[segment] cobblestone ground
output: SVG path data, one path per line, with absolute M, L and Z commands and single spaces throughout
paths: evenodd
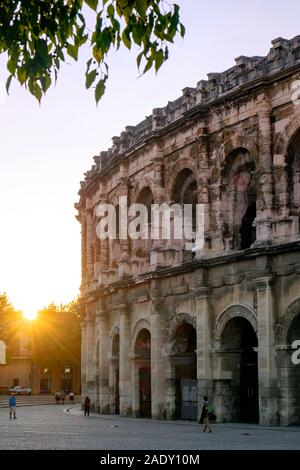
M 17 420 L 9 420 L 7 409 L 0 409 L 0 449 L 98 449 L 111 450 L 115 449 L 126 450 L 140 449 L 145 450 L 172 450 L 235 449 L 300 449 L 300 428 L 262 428 L 250 425 L 214 424 L 212 434 L 203 433 L 200 424 L 180 421 L 172 422 L 121 418 L 113 416 L 102 416 L 91 414 L 89 418 L 82 416 L 82 412 L 75 406 L 71 412 L 67 412 L 67 407 L 60 405 L 43 406 L 21 407 L 17 408 Z

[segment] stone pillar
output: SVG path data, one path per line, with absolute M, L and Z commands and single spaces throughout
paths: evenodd
M 98 281 L 99 285 L 106 285 L 106 273 L 109 268 L 109 239 L 107 238 L 105 239 L 99 240 L 99 264 L 100 272 L 98 277 Z M 100 185 L 99 204 L 107 202 L 106 185 L 104 181 L 101 181 Z
M 104 308 L 103 301 L 99 300 L 97 303 L 98 332 L 99 336 L 99 412 L 102 414 L 109 414 L 109 353 L 108 349 L 109 343 L 109 329 L 108 318 L 107 313 Z
M 153 175 L 154 191 L 154 204 L 161 205 L 164 201 L 164 193 L 163 166 L 163 149 L 157 144 L 154 150 L 153 165 L 153 169 L 154 177 Z M 150 235 L 154 237 L 154 241 L 150 253 L 150 263 L 153 267 L 165 264 L 165 255 L 164 250 L 166 243 L 166 241 L 162 239 L 162 227 L 160 222 L 159 227 L 155 227 L 154 233 Z
M 197 324 L 196 328 L 197 332 L 197 369 L 198 391 L 198 403 L 201 403 L 204 395 L 208 395 L 210 399 L 214 400 L 212 393 L 212 366 L 211 355 L 212 343 L 211 330 L 212 328 L 211 323 L 212 319 L 210 303 L 210 289 L 204 286 L 200 286 L 195 288 L 196 302 Z M 199 412 L 201 412 L 200 406 L 198 406 Z M 216 408 L 219 403 L 215 403 Z
M 132 412 L 131 403 L 131 380 L 130 371 L 131 367 L 130 354 L 130 315 L 129 310 L 127 304 L 124 303 L 119 305 L 120 319 L 119 329 L 120 335 L 120 360 L 119 377 L 120 383 L 119 382 L 120 397 L 120 416 L 130 416 Z
M 198 179 L 198 203 L 204 205 L 204 244 L 202 249 L 196 251 L 196 258 L 203 257 L 203 256 L 210 248 L 211 241 L 210 226 L 210 205 L 209 198 L 210 180 L 209 157 L 208 136 L 207 129 L 204 123 L 199 130 L 200 135 L 199 140 L 199 159 L 201 166 L 201 173 Z
M 94 286 L 94 254 L 93 256 L 94 248 L 94 236 L 93 215 L 92 210 L 88 208 L 87 213 L 86 220 L 86 282 L 86 286 L 88 290 L 92 290 Z M 88 201 L 87 204 L 88 206 Z
M 121 226 L 119 228 L 120 240 L 120 244 L 121 258 L 118 264 L 118 275 L 120 279 L 128 276 L 131 274 L 130 257 L 130 242 L 128 236 L 128 198 L 129 194 L 128 187 L 128 167 L 127 163 L 121 162 L 120 167 L 120 171 L 119 182 L 120 186 L 119 193 L 120 198 L 119 203 L 119 214 L 121 222 Z
M 86 263 L 87 237 L 87 229 L 86 216 L 84 213 L 81 218 L 81 281 L 81 290 L 82 294 L 84 293 L 86 286 L 86 272 L 87 266 L 86 268 Z
M 275 350 L 275 332 L 276 320 L 275 303 L 273 287 L 273 280 L 271 276 L 268 276 L 254 280 L 257 294 L 258 328 L 258 361 L 259 397 L 260 425 L 276 425 L 278 418 L 278 397 L 277 370 L 275 360 L 276 351 Z
M 159 419 L 166 419 L 165 400 L 165 345 L 166 337 L 165 339 L 166 325 L 163 316 L 164 301 L 162 297 L 158 297 L 154 296 L 152 299 L 151 312 L 151 408 L 152 408 L 151 412 L 152 418 Z
M 86 337 L 87 333 L 87 324 L 86 320 L 82 319 L 84 320 L 81 322 L 81 395 L 83 400 L 87 393 L 87 385 L 86 381 L 87 375 L 87 358 L 86 354 L 87 350 L 87 341 Z
M 88 306 L 88 311 L 86 319 L 86 346 L 85 350 L 86 360 L 86 394 L 90 397 L 91 403 L 91 408 L 94 409 L 95 405 L 95 375 L 94 352 L 95 330 L 95 322 L 93 308 L 92 306 Z
M 257 239 L 255 245 L 260 246 L 271 244 L 272 240 L 272 220 L 273 198 L 272 153 L 272 138 L 271 115 L 271 107 L 267 98 L 264 94 L 260 99 L 263 101 L 257 105 L 259 109 L 258 114 L 259 148 L 259 166 L 256 170 L 260 191 L 257 198 L 257 206 L 256 229 Z
M 95 318 L 95 341 L 94 348 L 95 346 L 94 355 L 95 379 L 95 410 L 96 412 L 100 412 L 100 393 L 99 372 L 100 350 L 100 340 L 99 336 L 100 328 L 100 320 L 99 313 L 98 309 L 96 309 Z

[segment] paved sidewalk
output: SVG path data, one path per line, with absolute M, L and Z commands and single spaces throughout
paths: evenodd
M 202 432 L 202 427 L 198 423 L 185 421 L 164 421 L 128 418 L 121 418 L 117 416 L 101 416 L 93 413 L 88 417 L 84 417 L 79 407 L 43 405 L 44 406 L 17 407 L 17 420 L 9 420 L 8 409 L 0 409 L 0 449 L 67 449 L 130 450 L 207 450 L 215 449 L 226 450 L 238 449 L 253 450 L 259 449 L 266 450 L 300 449 L 300 428 L 265 428 L 252 425 L 234 424 L 214 424 L 212 434 Z

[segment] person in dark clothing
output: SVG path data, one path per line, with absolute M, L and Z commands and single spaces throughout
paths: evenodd
M 89 416 L 90 410 L 90 399 L 87 395 L 84 402 L 84 416 Z
M 204 395 L 203 400 L 201 415 L 199 422 L 200 424 L 204 424 L 203 432 L 206 432 L 207 429 L 210 433 L 212 432 L 210 424 L 210 417 L 212 413 L 213 408 L 212 404 L 208 401 L 208 397 Z

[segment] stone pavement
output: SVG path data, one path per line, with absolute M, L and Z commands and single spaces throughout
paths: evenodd
M 0 409 L 0 449 L 75 449 L 134 450 L 138 449 L 149 450 L 168 450 L 241 449 L 291 449 L 300 449 L 300 427 L 278 428 L 257 427 L 253 425 L 231 424 L 214 424 L 212 434 L 202 433 L 202 427 L 196 423 L 180 421 L 163 421 L 127 418 L 122 418 L 115 416 L 101 416 L 92 413 L 89 417 L 84 417 L 76 404 L 71 410 L 68 406 L 60 406 L 44 405 L 43 406 L 23 407 L 17 408 L 17 420 L 8 420 L 8 409 Z

